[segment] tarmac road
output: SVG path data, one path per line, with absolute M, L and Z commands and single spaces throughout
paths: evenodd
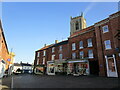
M 111 88 L 109 89 L 117 88 L 119 87 L 120 89 L 120 78 L 109 78 L 105 77 L 91 76 L 81 76 L 77 77 L 73 76 L 61 75 L 50 76 L 46 75 L 41 76 L 43 75 L 24 74 L 18 74 L 20 75 L 15 75 L 7 77 L 2 79 L 2 85 L 6 86 L 4 87 L 13 88 Z

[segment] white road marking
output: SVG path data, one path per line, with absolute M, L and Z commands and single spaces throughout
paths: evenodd
M 13 77 L 12 75 L 11 87 L 12 89 L 13 87 Z

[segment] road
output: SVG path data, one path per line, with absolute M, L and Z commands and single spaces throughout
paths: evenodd
M 81 76 L 77 77 L 73 76 L 65 76 L 59 75 L 54 76 L 40 75 L 24 74 L 18 74 L 20 75 L 15 75 L 7 77 L 2 79 L 2 85 L 9 88 L 108 88 L 113 89 L 111 88 L 116 88 L 120 87 L 120 79 L 118 78 L 109 78 L 105 77 L 91 76 Z

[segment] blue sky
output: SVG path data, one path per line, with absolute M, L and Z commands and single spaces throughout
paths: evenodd
M 74 2 L 76 3 L 70 2 L 66 2 L 62 3 L 62 2 L 57 3 L 53 2 L 45 2 L 47 3 L 39 2 L 14 2 L 3 2 L 2 5 L 2 19 L 4 31 L 8 45 L 9 50 L 9 52 L 12 47 L 13 49 L 13 53 L 14 51 L 16 55 L 15 59 L 17 60 L 14 62 L 19 62 L 21 61 L 26 62 L 33 63 L 35 54 L 35 51 L 41 48 L 46 44 L 48 45 L 49 44 L 54 43 L 54 42 L 56 39 L 60 41 L 68 38 L 70 34 L 70 16 L 75 17 L 75 16 L 79 16 L 81 12 L 84 12 L 85 13 L 85 17 L 87 22 L 87 26 L 93 25 L 95 23 L 99 21 L 108 17 L 109 15 L 118 11 L 118 3 L 116 2 L 108 2 L 104 3 L 100 2 Z

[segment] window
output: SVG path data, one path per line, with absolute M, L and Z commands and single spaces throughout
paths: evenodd
M 37 66 L 39 63 L 39 58 L 37 58 Z
M 43 51 L 43 56 L 47 55 L 46 54 L 46 50 Z
M 59 51 L 62 51 L 62 46 L 60 46 L 59 49 Z
M 80 29 L 79 28 L 79 24 L 77 20 L 76 25 L 76 30 Z
M 40 57 L 40 52 L 37 52 L 37 57 Z
M 59 54 L 59 59 L 62 59 L 62 54 Z
M 92 47 L 92 39 L 91 38 L 87 40 L 88 44 L 88 47 Z
M 55 60 L 55 55 L 52 55 L 52 60 Z
M 105 42 L 104 40 L 105 48 L 106 49 L 111 49 L 111 44 L 110 40 L 106 40 Z
M 72 53 L 72 59 L 75 59 L 76 57 L 76 53 Z
M 43 64 L 45 64 L 45 56 L 43 59 Z
M 108 25 L 102 27 L 103 31 L 103 33 L 109 32 L 108 27 Z
M 56 52 L 55 51 L 55 47 L 52 48 L 52 53 Z
M 73 43 L 72 46 L 72 50 L 76 50 L 75 43 Z
M 93 50 L 88 50 L 88 54 L 89 58 L 93 58 Z
M 82 49 L 83 47 L 83 41 L 80 41 L 79 44 L 79 48 Z
M 82 51 L 80 51 L 80 58 L 84 58 L 84 52 Z

